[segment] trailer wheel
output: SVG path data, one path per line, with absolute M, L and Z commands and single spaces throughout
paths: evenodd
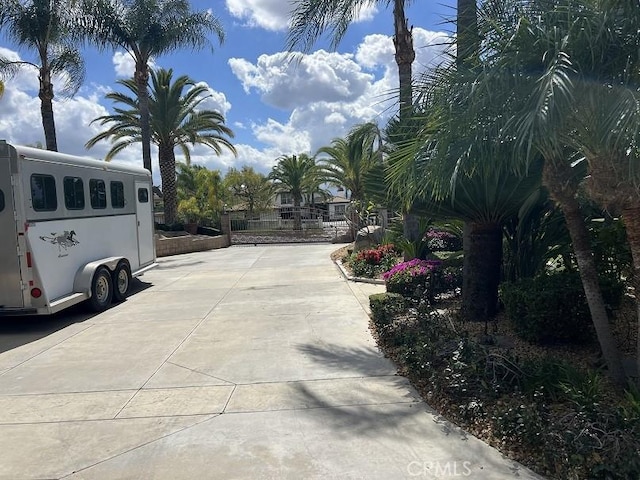
M 99 312 L 107 308 L 111 304 L 113 293 L 113 285 L 112 278 L 108 269 L 104 267 L 99 267 L 93 276 L 91 288 L 91 296 L 89 300 L 90 306 L 94 311 Z
M 113 274 L 113 282 L 114 286 L 113 291 L 113 300 L 117 302 L 123 301 L 127 297 L 131 282 L 131 274 L 130 269 L 126 262 L 122 261 L 117 266 Z

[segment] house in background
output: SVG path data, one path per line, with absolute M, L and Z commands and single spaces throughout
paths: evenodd
M 325 197 L 321 195 L 316 195 L 312 204 L 309 198 L 303 198 L 301 205 L 301 212 L 303 217 L 312 218 L 318 218 L 321 216 L 324 221 L 344 221 L 346 209 L 350 202 L 346 197 L 340 195 Z M 288 218 L 293 210 L 293 196 L 288 192 L 280 192 L 276 194 L 274 204 L 274 210 L 280 213 L 283 218 Z

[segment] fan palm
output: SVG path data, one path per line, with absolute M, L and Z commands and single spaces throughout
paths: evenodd
M 159 148 L 158 161 L 160 166 L 165 212 L 165 222 L 169 224 L 175 222 L 177 202 L 176 187 L 176 163 L 174 150 L 177 146 L 184 156 L 187 165 L 191 159 L 189 145 L 203 144 L 213 149 L 218 156 L 222 153 L 223 147 L 235 153 L 235 149 L 227 137 L 233 137 L 233 133 L 224 123 L 224 117 L 219 112 L 211 110 L 198 110 L 199 105 L 209 97 L 207 87 L 195 84 L 188 76 L 181 76 L 172 81 L 173 70 L 152 71 L 152 86 L 149 105 L 151 133 L 152 140 Z M 89 140 L 86 145 L 89 149 L 102 140 L 111 140 L 113 144 L 105 159 L 108 161 L 121 151 L 131 145 L 142 141 L 141 113 L 137 96 L 128 96 L 122 93 L 109 93 L 107 97 L 125 108 L 116 107 L 114 114 L 100 117 L 94 120 L 102 125 L 111 125 L 108 129 Z M 136 95 L 138 91 L 137 80 L 130 79 L 117 82 Z
M 576 166 L 586 169 L 588 191 L 604 204 L 630 212 L 622 218 L 636 217 L 638 192 L 635 173 L 638 159 L 636 137 L 639 125 L 637 86 L 638 70 L 637 6 L 629 2 L 604 2 L 597 0 L 564 0 L 559 2 L 514 0 L 510 2 L 497 1 L 487 2 L 485 14 L 491 29 L 486 56 L 492 64 L 495 75 L 488 75 L 486 84 L 507 77 L 513 82 L 506 90 L 521 102 L 505 135 L 516 137 L 526 160 L 531 152 L 539 152 L 544 158 L 543 180 L 554 200 L 559 204 L 566 221 L 596 332 L 612 378 L 622 383 L 624 375 L 603 302 L 589 236 L 577 198 L 578 190 L 585 175 Z
M 219 20 L 208 11 L 192 12 L 189 0 L 83 0 L 83 32 L 91 42 L 101 48 L 111 47 L 124 49 L 135 62 L 134 79 L 136 83 L 140 114 L 143 162 L 144 167 L 151 171 L 151 155 L 150 151 L 151 135 L 148 88 L 149 78 L 149 63 L 152 58 L 186 47 L 202 48 L 210 44 L 205 34 L 213 32 L 222 44 L 224 37 L 223 30 Z
M 288 192 L 292 195 L 294 208 L 294 230 L 301 230 L 302 226 L 300 209 L 301 203 L 305 194 L 310 194 L 317 188 L 318 180 L 317 170 L 314 159 L 305 154 L 299 155 L 283 156 L 278 159 L 278 163 L 274 166 L 268 178 L 275 182 L 276 188 L 282 192 Z
M 73 14 L 66 2 L 50 0 L 32 0 L 25 3 L 18 0 L 0 0 L 0 28 L 10 40 L 36 53 L 37 60 L 33 62 L 27 61 L 16 61 L 0 56 L 0 73 L 10 77 L 23 67 L 32 67 L 38 71 L 39 85 L 39 96 L 41 104 L 41 114 L 47 150 L 57 151 L 57 141 L 53 105 L 54 92 L 52 77 L 57 74 L 66 80 L 60 93 L 73 95 L 82 84 L 84 77 L 84 64 L 79 52 L 71 40 L 71 34 Z
M 408 192 L 416 206 L 428 212 L 430 216 L 445 216 L 463 219 L 468 226 L 466 260 L 463 290 L 463 310 L 468 319 L 485 320 L 496 314 L 497 294 L 501 271 L 503 226 L 516 216 L 522 205 L 540 185 L 540 171 L 532 168 L 528 175 L 518 175 L 511 166 L 513 147 L 508 141 L 495 141 L 504 125 L 502 104 L 487 92 L 473 104 L 469 102 L 474 86 L 472 71 L 468 69 L 460 70 L 453 64 L 427 77 L 425 83 L 419 86 L 418 105 L 423 114 L 411 126 L 413 138 L 400 143 L 390 154 L 387 171 L 387 178 L 391 188 Z

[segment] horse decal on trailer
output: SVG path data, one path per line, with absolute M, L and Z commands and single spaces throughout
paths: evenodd
M 65 231 L 59 235 L 56 233 L 51 233 L 51 236 L 40 236 L 39 238 L 44 241 L 52 244 L 57 246 L 58 250 L 58 258 L 68 256 L 67 249 L 80 243 L 78 240 L 74 238 L 76 234 L 74 230 L 70 231 Z

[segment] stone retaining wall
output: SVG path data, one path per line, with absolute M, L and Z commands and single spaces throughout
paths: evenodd
M 167 237 L 156 235 L 155 241 L 156 243 L 156 256 L 160 257 L 180 254 L 229 247 L 229 240 L 227 235 L 214 237 L 201 235 L 188 235 L 171 237 Z

